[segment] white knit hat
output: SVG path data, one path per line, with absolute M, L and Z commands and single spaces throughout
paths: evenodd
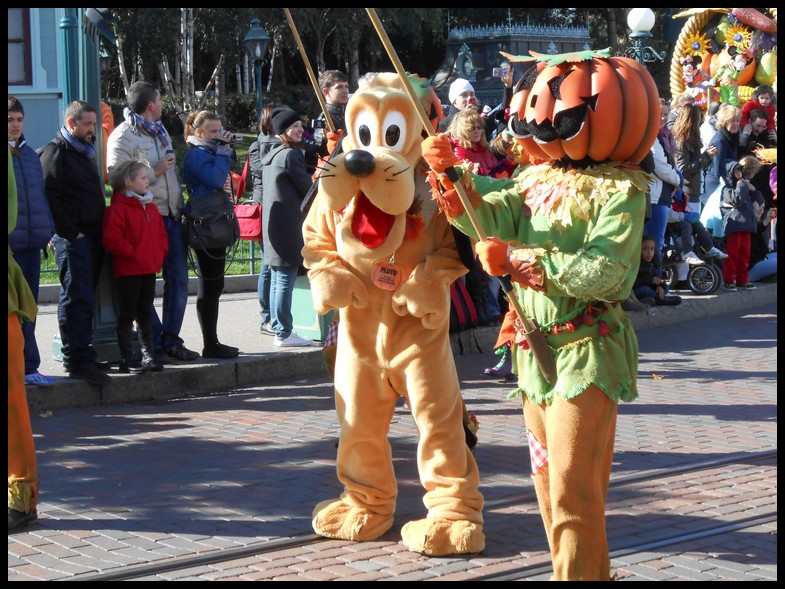
M 448 96 L 450 104 L 454 104 L 455 100 L 462 94 L 467 91 L 474 92 L 474 88 L 468 80 L 461 78 L 457 78 L 450 86 Z

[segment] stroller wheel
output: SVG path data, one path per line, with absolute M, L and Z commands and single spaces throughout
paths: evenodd
M 714 293 L 719 287 L 721 282 L 721 274 L 713 264 L 706 264 L 699 266 L 691 266 L 688 276 L 688 283 L 692 292 L 698 295 L 706 295 Z

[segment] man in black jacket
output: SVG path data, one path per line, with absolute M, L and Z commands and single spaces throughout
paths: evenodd
M 104 254 L 101 235 L 105 206 L 104 184 L 96 162 L 94 144 L 97 119 L 97 109 L 86 102 L 78 100 L 69 104 L 64 113 L 64 124 L 53 139 L 39 150 L 45 183 L 45 191 L 55 223 L 56 235 L 51 239 L 55 249 L 61 285 L 58 307 L 58 319 L 64 367 L 70 376 L 97 385 L 104 385 L 110 383 L 110 377 L 97 366 L 97 354 L 92 344 L 94 292 L 97 285 Z
M 326 107 L 336 131 L 340 130 L 346 133 L 345 110 L 350 96 L 347 76 L 339 70 L 328 70 L 321 73 L 319 77 L 319 86 L 324 97 Z M 314 127 L 314 140 L 320 147 L 318 152 L 320 156 L 325 157 L 329 156 L 327 141 L 326 120 L 325 114 L 322 112 L 316 117 Z

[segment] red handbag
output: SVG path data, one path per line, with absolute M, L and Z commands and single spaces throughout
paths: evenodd
M 239 201 L 242 197 L 246 188 L 249 171 L 249 156 L 247 156 L 242 172 L 240 175 L 231 172 L 233 184 L 235 200 Z
M 235 203 L 235 214 L 238 220 L 240 228 L 240 239 L 252 241 L 262 241 L 262 205 L 250 200 Z

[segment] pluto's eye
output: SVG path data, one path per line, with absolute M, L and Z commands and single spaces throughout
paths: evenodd
M 384 145 L 389 148 L 399 152 L 403 150 L 407 135 L 407 122 L 405 117 L 400 111 L 391 111 L 386 114 L 383 124 L 384 136 Z
M 361 125 L 357 131 L 357 135 L 360 142 L 362 146 L 366 147 L 370 146 L 371 142 L 371 131 L 367 125 Z
M 407 132 L 407 122 L 405 117 L 400 111 L 391 111 L 387 113 L 380 127 L 378 119 L 375 113 L 366 109 L 357 113 L 354 122 L 354 136 L 359 144 L 357 148 L 368 150 L 375 146 L 388 148 L 401 153 L 406 142 Z

